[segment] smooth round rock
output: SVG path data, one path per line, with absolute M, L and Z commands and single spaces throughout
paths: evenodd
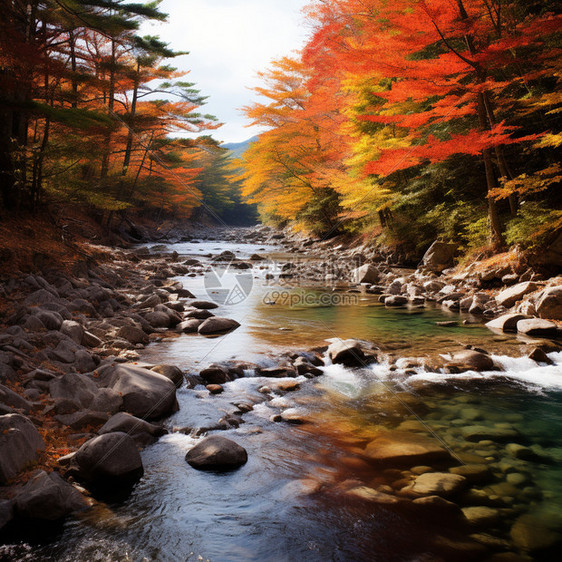
M 202 470 L 231 470 L 239 467 L 245 464 L 248 458 L 246 450 L 235 442 L 222 436 L 213 435 L 204 439 L 187 453 L 185 459 L 192 467 Z

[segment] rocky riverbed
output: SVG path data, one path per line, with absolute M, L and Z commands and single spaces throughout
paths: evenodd
M 536 365 L 559 364 L 559 322 L 562 317 L 562 278 L 544 279 L 531 270 L 515 271 L 500 264 L 485 269 L 475 264 L 459 273 L 452 269 L 452 248 L 437 241 L 416 270 L 398 269 L 391 256 L 367 247 L 341 247 L 293 237 L 262 228 L 215 233 L 216 238 L 248 243 L 282 245 L 285 257 L 279 262 L 257 252 L 241 259 L 230 251 L 188 259 L 162 246 L 112 251 L 109 261 L 65 275 L 53 270 L 4 281 L 0 294 L 6 304 L 0 343 L 0 524 L 4 541 L 32 521 L 54 522 L 93 509 L 108 498 L 125 497 L 144 474 L 140 451 L 169 432 L 209 437 L 187 452 L 186 462 L 199 469 L 231 470 L 247 463 L 248 453 L 236 441 L 213 433 L 238 427 L 257 408 L 266 412 L 270 423 L 287 423 L 307 429 L 312 420 L 290 401 L 284 408 L 282 396 L 297 395 L 302 385 L 332 369 L 385 369 L 426 393 L 428 386 L 419 382 L 430 371 L 445 380 L 468 372 L 503 373 L 505 366 L 484 348 L 473 346 L 448 354 L 402 358 L 390 355 L 375 342 L 337 338 L 326 346 L 270 354 L 269 362 L 238 361 L 209 362 L 196 372 L 175 365 L 140 362 L 145 346 L 189 333 L 205 339 L 237 329 L 241 323 L 221 314 L 222 304 L 196 297 L 177 278 L 203 276 L 211 259 L 237 271 L 261 271 L 279 287 L 319 286 L 327 292 L 371 296 L 390 308 L 420 309 L 436 305 L 460 316 L 447 321 L 453 325 L 486 320 L 491 331 L 517 334 L 528 342 L 529 361 Z M 402 411 L 400 421 L 378 424 L 369 430 L 351 423 L 353 439 L 330 423 L 330 411 L 310 431 L 344 442 L 351 471 L 343 481 L 331 482 L 331 493 L 436 521 L 437 526 L 452 523 L 436 549 L 444 559 L 547 559 L 560 544 L 556 516 L 546 521 L 528 508 L 542 493 L 532 480 L 533 466 L 559 462 L 555 449 L 530 443 L 522 419 L 483 419 L 480 411 L 471 412 L 470 401 L 451 399 L 451 413 L 441 414 L 436 423 L 419 421 L 420 400 L 400 394 L 396 407 L 391 405 L 395 392 L 378 406 L 387 418 L 395 407 Z M 248 378 L 257 381 L 250 400 L 243 400 L 214 423 L 172 427 L 164 420 L 178 410 L 177 389 L 201 389 L 220 400 L 231 384 Z M 302 485 L 314 496 L 328 483 L 304 478 Z M 445 431 L 465 452 L 452 449 L 438 437 Z

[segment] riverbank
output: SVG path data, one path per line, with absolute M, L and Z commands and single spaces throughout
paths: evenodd
M 3 286 L 10 306 L 2 339 L 2 371 L 7 389 L 3 395 L 4 411 L 9 417 L 8 434 L 23 434 L 30 444 L 23 464 L 61 472 L 81 484 L 82 490 L 91 489 L 84 500 L 54 475 L 15 472 L 16 486 L 4 487 L 3 513 L 20 520 L 67 515 L 87 507 L 91 493 L 100 497 L 99 478 L 89 469 L 113 447 L 111 435 L 120 430 L 133 435 L 129 455 L 135 462 L 127 463 L 117 482 L 137 482 L 142 466 L 131 451 L 156 440 L 165 430 L 158 422 L 175 411 L 176 386 L 202 388 L 217 395 L 249 371 L 266 381 L 259 385 L 259 403 L 275 401 L 276 396 L 296 391 L 307 377 L 323 376 L 322 363 L 364 368 L 375 360 L 390 371 L 409 371 L 410 377 L 419 374 L 416 370 L 427 358 L 410 358 L 405 370 L 399 356 L 388 359 L 386 351 L 359 340 L 333 343 L 329 349 L 273 354 L 268 365 L 245 362 L 205 365 L 196 373 L 189 369 L 186 384 L 184 369 L 160 365 L 152 372 L 137 365 L 146 344 L 200 330 L 201 326 L 221 313 L 222 307 L 212 302 L 200 302 L 174 277 L 189 276 L 202 277 L 209 259 L 218 257 L 205 255 L 207 261 L 184 257 L 154 246 L 150 250 L 114 251 L 110 261 L 83 271 L 83 276 L 68 276 L 55 272 L 11 281 Z M 509 310 L 493 297 L 495 290 L 469 284 L 466 277 L 454 280 L 455 272 L 446 273 L 446 283 L 434 274 L 410 272 L 407 276 L 376 257 L 360 256 L 356 249 L 341 252 L 337 260 L 329 260 L 335 249 L 314 250 L 314 260 L 304 256 L 306 245 L 299 259 L 285 259 L 270 269 L 277 287 L 296 287 L 315 284 L 332 294 L 369 295 L 393 309 L 418 307 L 433 301 L 451 311 L 456 310 L 446 302 L 457 302 L 460 313 L 481 302 L 481 311 L 471 310 L 472 321 L 481 313 L 489 318 Z M 500 368 L 494 359 L 481 350 L 466 350 L 432 366 L 434 371 L 449 374 Z M 229 233 L 233 241 L 261 244 L 285 242 L 290 252 L 294 253 L 294 243 L 266 229 Z M 393 503 L 396 497 L 402 510 L 409 495 L 394 493 L 412 484 L 415 473 L 409 470 L 408 483 L 376 491 L 389 497 L 369 491 L 367 501 Z M 242 405 L 238 412 L 209 426 L 196 425 L 199 433 L 232 429 L 254 408 Z M 233 259 L 229 254 L 222 258 L 241 272 L 265 267 L 261 255 Z M 97 434 L 108 435 L 93 457 L 81 453 L 82 461 L 76 465 L 73 452 L 95 439 Z M 515 279 L 522 283 L 535 283 L 534 291 L 526 291 L 538 304 L 555 281 Z M 270 421 L 306 425 L 308 419 L 286 407 Z M 558 348 L 554 342 L 532 339 L 528 342 L 544 354 L 551 354 Z M 381 436 L 360 438 L 354 445 L 362 450 Z M 48 507 L 35 503 L 37 496 L 59 503 Z M 21 416 L 25 416 L 38 432 L 38 436 Z M 178 429 L 191 434 L 193 426 Z M 536 356 L 539 365 L 546 355 Z M 23 442 L 14 440 L 19 451 Z M 520 318 L 509 325 L 517 327 Z M 380 486 L 393 484 L 387 479 Z M 478 293 L 488 295 L 486 302 Z M 550 326 L 549 337 L 556 334 Z M 463 300 L 470 298 L 469 308 Z

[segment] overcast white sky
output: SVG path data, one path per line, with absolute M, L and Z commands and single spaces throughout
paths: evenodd
M 302 47 L 307 33 L 300 11 L 308 0 L 164 0 L 160 10 L 169 14 L 168 23 L 142 26 L 142 33 L 158 35 L 175 50 L 189 51 L 189 55 L 176 58 L 172 64 L 183 70 L 192 70 L 185 79 L 194 82 L 203 95 L 210 96 L 201 112 L 215 115 L 225 125 L 211 133 L 222 142 L 241 142 L 260 132 L 257 128 L 244 128 L 248 123 L 240 111 L 241 107 L 250 104 L 255 97 L 248 88 L 259 84 L 255 72 L 265 69 L 272 59 L 287 55 Z

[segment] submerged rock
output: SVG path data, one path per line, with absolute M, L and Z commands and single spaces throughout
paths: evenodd
M 436 495 L 442 497 L 451 497 L 463 490 L 466 486 L 467 480 L 464 476 L 443 472 L 432 472 L 425 473 L 417 477 L 412 483 L 401 490 L 402 494 L 417 496 L 429 496 Z
M 187 453 L 185 459 L 192 467 L 202 470 L 231 470 L 239 467 L 246 463 L 248 458 L 246 450 L 235 442 L 222 436 L 213 435 L 204 439 Z
M 450 454 L 434 439 L 418 434 L 411 433 L 403 431 L 388 431 L 381 434 L 367 445 L 364 455 L 377 464 L 383 464 L 393 466 L 403 465 L 410 466 L 426 464 L 451 460 Z

